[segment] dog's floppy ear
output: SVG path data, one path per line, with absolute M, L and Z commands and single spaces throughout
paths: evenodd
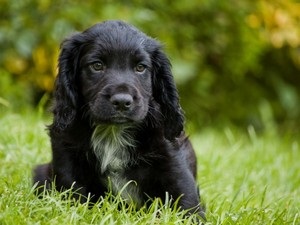
M 61 50 L 59 58 L 58 67 L 58 74 L 55 81 L 54 96 L 55 101 L 53 110 L 54 116 L 54 121 L 52 127 L 58 130 L 63 130 L 69 126 L 73 122 L 76 117 L 77 110 L 78 106 L 78 89 L 76 79 L 77 78 L 80 50 L 82 47 L 82 38 L 80 32 L 63 41 L 61 45 Z
M 164 122 L 164 131 L 166 139 L 172 140 L 178 136 L 182 132 L 184 124 L 184 118 L 182 110 L 179 103 L 179 97 L 173 77 L 171 70 L 171 65 L 169 60 L 159 47 L 152 53 L 153 75 L 153 94 L 155 101 L 160 104 Z

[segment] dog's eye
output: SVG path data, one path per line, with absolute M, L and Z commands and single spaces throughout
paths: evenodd
M 142 64 L 138 64 L 135 68 L 135 71 L 139 73 L 142 73 L 146 70 L 146 66 Z
M 100 72 L 98 71 L 103 71 L 104 69 L 104 64 L 100 62 L 96 62 L 90 65 L 90 67 L 95 71 Z

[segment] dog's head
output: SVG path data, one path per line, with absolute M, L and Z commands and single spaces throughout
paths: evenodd
M 88 116 L 94 125 L 106 123 L 110 124 L 139 123 L 145 120 L 148 116 L 152 116 L 153 104 L 158 104 L 162 117 L 165 136 L 171 140 L 178 136 L 183 128 L 183 116 L 179 103 L 178 94 L 174 83 L 169 60 L 162 51 L 159 43 L 141 32 L 132 26 L 120 21 L 107 21 L 95 25 L 83 32 L 75 34 L 63 42 L 59 59 L 59 72 L 56 81 L 55 88 L 54 127 L 59 130 L 63 130 L 71 124 L 75 122 L 81 112 Z

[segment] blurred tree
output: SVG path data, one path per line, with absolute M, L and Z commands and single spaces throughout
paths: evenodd
M 10 75 L 12 80 L 32 85 L 34 93 L 51 92 L 57 68 L 57 59 L 59 51 L 59 44 L 65 37 L 78 30 L 82 30 L 97 22 L 108 19 L 122 19 L 132 23 L 151 36 L 161 40 L 164 44 L 173 64 L 174 74 L 179 87 L 183 106 L 192 129 L 197 129 L 204 125 L 216 124 L 229 121 L 241 126 L 253 125 L 258 129 L 268 129 L 268 121 L 272 120 L 281 125 L 286 125 L 290 128 L 299 126 L 300 112 L 299 96 L 300 72 L 300 4 L 295 0 L 277 0 L 273 1 L 263 0 L 230 0 L 226 1 L 202 0 L 181 1 L 177 0 L 153 0 L 148 2 L 137 0 L 127 1 L 99 0 L 83 1 L 75 0 L 71 1 L 47 0 L 42 1 L 34 0 L 0 0 L 0 66 L 5 73 Z M 0 91 L 0 108 L 8 97 Z

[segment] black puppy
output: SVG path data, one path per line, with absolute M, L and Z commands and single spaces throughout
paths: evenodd
M 162 51 L 159 43 L 141 32 L 132 26 L 120 21 L 108 21 L 95 25 L 83 32 L 74 35 L 63 42 L 59 59 L 59 70 L 55 85 L 55 102 L 53 111 L 54 117 L 53 124 L 49 127 L 53 158 L 51 163 L 38 166 L 34 171 L 34 181 L 40 187 L 46 184 L 46 188 L 51 188 L 51 183 L 54 179 L 57 190 L 72 188 L 85 197 L 90 193 L 94 202 L 110 188 L 113 193 L 117 193 L 127 184 L 122 194 L 123 198 L 140 206 L 146 202 L 149 197 L 159 197 L 164 200 L 167 191 L 174 200 L 180 197 L 179 203 L 182 209 L 190 209 L 204 217 L 204 211 L 201 207 L 196 182 L 196 158 L 192 146 L 183 131 L 184 118 L 179 103 L 177 90 L 174 83 L 169 60 Z M 36 193 L 39 193 L 42 188 L 38 188 Z

